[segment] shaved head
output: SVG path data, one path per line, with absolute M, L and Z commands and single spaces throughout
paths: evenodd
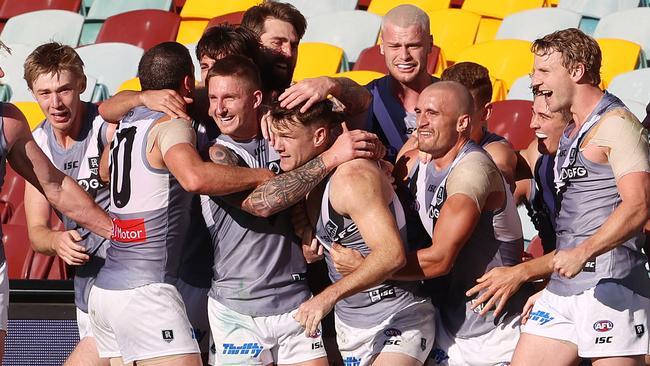
M 385 25 L 389 23 L 402 28 L 408 28 L 413 26 L 417 26 L 426 34 L 430 34 L 430 23 L 428 15 L 421 9 L 413 5 L 404 4 L 406 5 L 400 5 L 392 9 L 387 13 L 384 16 L 382 20 L 382 33 L 384 30 Z
M 432 93 L 442 93 L 444 96 L 446 101 L 445 105 L 446 109 L 456 117 L 460 116 L 464 114 L 472 115 L 474 108 L 473 97 L 466 87 L 459 83 L 454 81 L 440 81 L 432 84 L 423 90 L 422 95 L 429 95 Z

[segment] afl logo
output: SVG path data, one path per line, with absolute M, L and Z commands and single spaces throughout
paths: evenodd
M 593 326 L 594 330 L 600 332 L 605 332 L 609 331 L 614 328 L 612 327 L 614 326 L 613 322 L 612 322 L 608 320 L 600 320 L 602 321 L 597 321 Z

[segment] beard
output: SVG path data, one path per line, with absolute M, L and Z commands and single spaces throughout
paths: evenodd
M 281 94 L 284 90 L 290 86 L 295 65 L 292 64 L 292 60 L 273 50 L 266 48 L 262 48 L 259 66 L 261 79 L 263 84 L 264 94 Z M 279 63 L 283 63 L 287 65 L 287 69 L 285 70 L 276 67 L 274 66 Z

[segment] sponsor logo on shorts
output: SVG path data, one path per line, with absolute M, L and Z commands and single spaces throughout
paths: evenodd
M 596 261 L 594 260 L 590 260 L 586 262 L 583 268 L 583 271 L 586 272 L 595 272 L 596 270 Z
M 638 337 L 641 337 L 645 332 L 645 328 L 643 324 L 637 324 L 639 325 L 635 325 L 635 332 Z
M 383 287 L 369 291 L 368 294 L 372 303 L 375 303 L 380 301 L 386 298 L 392 298 L 396 297 L 396 295 L 395 290 L 393 286 L 383 286 Z
M 436 348 L 431 352 L 430 356 L 430 360 L 431 358 L 436 364 L 440 364 L 449 358 L 448 354 L 443 350 L 438 348 Z
M 322 341 L 316 341 L 318 342 L 313 342 L 311 345 L 311 349 L 314 350 L 324 348 L 324 345 Z
M 422 351 L 425 351 L 427 346 L 427 339 L 425 338 L 421 338 L 421 340 L 420 347 Z
M 241 345 L 229 344 L 223 344 L 223 355 L 250 355 L 253 357 L 258 357 L 263 350 L 263 347 L 257 343 L 245 343 Z
M 162 339 L 168 343 L 172 342 L 174 339 L 174 337 L 173 330 L 169 329 L 171 330 L 162 330 Z
M 144 220 L 143 218 L 124 220 L 113 218 L 113 227 L 111 239 L 123 243 L 131 243 L 144 242 L 147 238 Z
M 548 312 L 544 312 L 540 310 L 531 313 L 529 317 L 529 320 L 539 323 L 541 325 L 543 325 L 555 319 L 551 316 Z
M 384 341 L 383 345 L 388 345 L 401 346 L 401 339 L 389 339 Z
M 347 357 L 343 359 L 343 362 L 344 366 L 360 366 L 361 364 L 361 358 L 353 357 Z
M 593 329 L 598 332 L 607 332 L 614 328 L 614 323 L 608 320 L 601 320 L 596 322 L 593 325 Z
M 390 337 L 402 336 L 402 332 L 399 329 L 393 328 L 389 328 L 385 330 L 384 331 L 385 336 Z
M 317 338 L 321 336 L 321 330 L 319 329 L 317 329 L 314 333 L 309 336 L 311 338 Z
M 295 281 L 305 281 L 306 279 L 306 274 L 304 273 L 293 273 L 295 274 L 291 274 L 292 280 Z
M 596 337 L 595 342 L 595 344 L 608 344 L 612 343 L 613 336 L 608 336 L 606 337 Z

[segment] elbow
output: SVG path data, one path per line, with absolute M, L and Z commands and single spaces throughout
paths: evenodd
M 404 250 L 400 250 L 400 251 L 395 253 L 391 256 L 390 257 L 389 268 L 387 268 L 387 272 L 391 274 L 391 275 L 403 268 L 407 263 L 407 259 Z
M 449 260 L 443 259 L 439 261 L 432 261 L 428 263 L 422 268 L 424 275 L 424 277 L 428 279 L 448 275 L 451 271 L 453 267 L 453 262 Z
M 188 172 L 181 177 L 178 178 L 179 183 L 180 183 L 184 190 L 190 193 L 199 194 L 204 193 L 205 191 L 204 183 L 199 173 L 193 172 Z

